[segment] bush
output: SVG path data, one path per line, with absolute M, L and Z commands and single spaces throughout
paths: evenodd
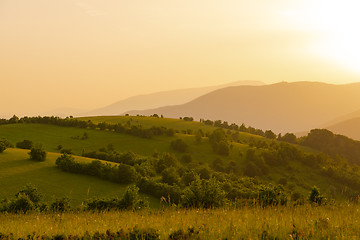
M 178 183 L 179 181 L 179 176 L 175 168 L 173 167 L 172 167 L 165 169 L 161 174 L 162 178 L 162 182 L 166 183 L 170 185 L 173 185 Z
M 50 210 L 56 212 L 61 212 L 68 211 L 70 208 L 70 199 L 68 197 L 64 197 L 59 199 L 57 198 L 50 206 Z
M 287 200 L 287 198 L 285 194 L 283 193 L 283 189 L 277 186 L 273 186 L 269 185 L 271 186 L 260 186 L 258 196 L 257 201 L 262 207 L 271 206 L 282 205 L 286 204 Z
M 163 153 L 160 158 L 156 163 L 155 166 L 157 173 L 160 173 L 165 169 L 169 167 L 174 167 L 176 168 L 179 164 L 179 163 L 175 155 L 168 153 Z
M 26 185 L 14 196 L 19 197 L 20 195 L 24 195 L 28 196 L 31 201 L 35 204 L 39 203 L 42 197 L 42 194 L 38 191 L 37 187 L 30 183 Z
M 29 211 L 34 209 L 34 204 L 30 199 L 28 195 L 24 194 L 21 194 L 17 195 L 17 198 L 11 201 L 7 210 L 10 212 L 14 212 L 16 213 L 21 212 L 25 213 Z
M 312 204 L 316 204 L 320 206 L 321 205 L 325 203 L 326 199 L 325 197 L 320 194 L 320 190 L 315 185 L 311 190 L 309 194 L 308 201 Z
M 184 174 L 181 179 L 182 183 L 186 186 L 188 186 L 194 181 L 199 178 L 200 178 L 198 174 L 193 171 L 189 171 L 185 173 Z
M 142 178 L 141 180 L 136 183 L 142 193 L 145 193 L 153 196 L 158 198 L 167 199 L 173 203 L 177 203 L 180 201 L 182 192 L 180 188 L 177 185 L 173 186 L 169 185 L 165 183 L 160 183 L 156 182 L 153 180 L 145 178 Z
M 213 178 L 209 180 L 201 180 L 199 179 L 195 181 L 186 189 L 185 188 L 184 194 L 181 200 L 182 207 L 193 207 L 198 208 L 200 207 L 205 208 L 218 207 L 223 205 L 226 201 L 225 192 L 221 189 L 220 184 L 216 179 Z
M 0 142 L 0 153 L 4 152 L 7 148 L 5 144 L 2 142 Z
M 65 154 L 70 154 L 68 155 L 73 154 L 72 150 L 71 149 L 67 149 L 61 148 L 60 151 L 60 153 Z
M 136 181 L 138 176 L 138 175 L 134 167 L 124 164 L 119 164 L 118 168 L 117 169 L 117 178 L 119 183 L 132 183 Z
M 16 143 L 16 147 L 22 149 L 31 149 L 33 146 L 33 142 L 29 140 L 24 140 L 21 142 Z
M 29 151 L 30 159 L 38 161 L 45 161 L 46 159 L 46 155 L 47 155 L 45 150 L 44 149 L 42 145 L 38 145 L 35 147 L 31 148 L 31 149 L 30 153 Z
M 0 138 L 0 143 L 3 143 L 4 144 L 6 148 L 14 148 L 14 145 L 11 143 L 6 139 L 2 138 L 1 140 Z
M 135 210 L 136 209 L 142 209 L 148 207 L 148 202 L 139 198 L 139 188 L 135 186 L 129 186 L 121 199 L 117 197 L 109 199 L 94 199 L 86 201 L 86 208 L 89 210 L 96 210 L 101 211 L 115 209 L 113 210 L 131 209 Z

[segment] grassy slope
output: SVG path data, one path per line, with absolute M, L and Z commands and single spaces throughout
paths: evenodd
M 236 162 L 242 167 L 245 163 L 244 157 L 249 145 L 232 142 L 233 146 L 229 157 L 218 156 L 214 154 L 207 138 L 203 138 L 203 141 L 199 145 L 195 144 L 195 137 L 191 135 L 178 134 L 174 137 L 167 137 L 163 136 L 150 139 L 146 139 L 129 135 L 103 131 L 46 125 L 36 124 L 12 124 L 0 126 L 0 138 L 4 137 L 14 143 L 27 139 L 44 144 L 47 150 L 52 152 L 59 151 L 55 148 L 60 144 L 65 148 L 71 148 L 75 154 L 81 155 L 82 151 L 93 151 L 112 143 L 115 149 L 121 152 L 132 151 L 138 154 L 145 155 L 152 155 L 154 151 L 163 152 L 173 152 L 170 146 L 170 142 L 176 138 L 181 138 L 190 145 L 189 152 L 194 160 L 211 165 L 212 161 L 218 157 L 222 158 L 226 163 L 232 160 Z M 303 194 L 307 194 L 309 188 L 316 184 L 324 192 L 330 193 L 330 185 L 337 185 L 337 183 L 318 175 L 311 169 L 297 162 L 292 162 L 286 167 L 279 167 L 271 169 L 269 174 L 263 178 L 272 182 L 277 183 L 279 179 L 284 177 L 288 179 L 288 185 L 295 185 L 295 190 Z M 196 130 L 201 129 L 205 132 L 211 132 L 216 128 L 196 122 L 188 122 L 178 119 L 170 119 L 150 117 L 117 116 L 103 117 L 80 118 L 83 120 L 91 120 L 95 123 L 101 122 L 116 123 L 120 122 L 124 124 L 130 120 L 132 125 L 139 124 L 146 128 L 153 126 L 163 126 L 179 130 L 188 129 Z M 240 141 L 245 142 L 252 138 L 267 141 L 271 141 L 262 137 L 245 133 L 240 133 Z M 86 140 L 80 140 L 74 139 L 71 137 L 80 136 L 86 131 L 90 137 Z M 180 160 L 183 154 L 179 153 L 175 153 Z M 304 151 L 311 151 L 311 150 L 301 147 Z
M 93 197 L 102 197 L 121 196 L 126 188 L 126 186 L 110 182 L 94 177 L 63 172 L 55 167 L 55 161 L 59 154 L 57 153 L 48 153 L 46 161 L 42 162 L 30 161 L 27 150 L 17 149 L 7 149 L 0 156 L 0 180 L 1 184 L 0 199 L 7 197 L 11 199 L 25 184 L 30 183 L 36 185 L 41 193 L 44 193 L 44 201 L 52 201 L 54 197 L 60 197 L 67 196 L 71 198 L 73 206 L 79 206 L 83 200 Z M 76 161 L 91 161 L 93 160 L 81 157 L 76 157 Z M 151 197 L 151 203 L 154 207 L 158 205 L 158 201 Z

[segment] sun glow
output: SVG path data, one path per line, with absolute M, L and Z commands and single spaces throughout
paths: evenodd
M 359 28 L 360 18 L 358 11 L 360 8 L 360 2 L 348 0 L 346 1 L 314 1 L 308 2 L 300 8 L 298 8 L 294 11 L 285 11 L 283 14 L 295 20 L 297 25 L 303 28 L 312 30 L 320 36 L 319 41 L 312 50 L 316 54 L 336 62 L 353 71 L 360 73 L 360 32 Z

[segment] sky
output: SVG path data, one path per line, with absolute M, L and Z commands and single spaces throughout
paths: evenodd
M 70 108 L 89 110 L 104 106 L 131 96 L 173 89 L 209 86 L 244 80 L 257 80 L 267 83 L 301 81 L 319 81 L 340 84 L 360 81 L 360 32 L 358 26 L 360 15 L 356 12 L 360 7 L 358 1 L 280 0 L 128 0 L 0 0 L 0 117 L 34 115 L 58 108 Z

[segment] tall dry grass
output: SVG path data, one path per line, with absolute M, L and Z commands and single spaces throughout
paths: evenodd
M 162 240 L 167 238 L 173 232 L 180 229 L 186 230 L 192 227 L 199 232 L 200 239 L 271 239 L 275 238 L 282 239 L 360 239 L 360 217 L 359 210 L 360 206 L 356 205 L 326 206 L 318 207 L 307 206 L 262 208 L 258 207 L 246 207 L 238 209 L 211 209 L 207 210 L 187 209 L 171 209 L 158 210 L 107 212 L 96 213 L 88 212 L 53 214 L 32 213 L 28 214 L 0 214 L 0 233 L 6 234 L 13 233 L 15 237 L 25 237 L 29 234 L 54 236 L 58 234 L 73 235 L 82 235 L 87 231 L 91 234 L 108 230 L 115 231 L 122 229 L 126 231 L 135 227 L 142 229 L 152 228 L 157 230 Z

